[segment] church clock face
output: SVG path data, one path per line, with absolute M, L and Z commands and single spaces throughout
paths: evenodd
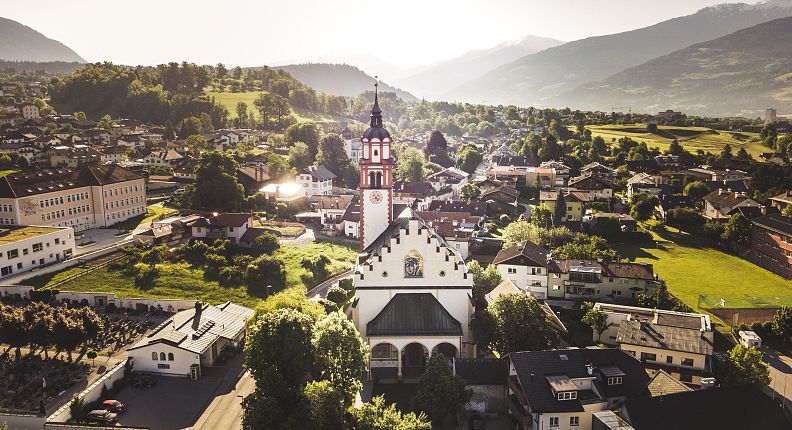
M 384 198 L 383 194 L 379 191 L 372 191 L 374 192 L 370 193 L 369 198 L 370 202 L 374 204 L 378 204 L 382 202 Z

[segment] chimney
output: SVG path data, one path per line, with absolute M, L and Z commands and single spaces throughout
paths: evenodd
M 592 376 L 594 371 L 594 366 L 590 363 L 586 363 L 586 367 L 587 373 L 589 376 Z
M 202 305 L 200 301 L 196 301 L 195 304 L 195 311 L 192 325 L 193 329 L 197 329 L 199 326 L 202 313 Z
M 723 189 L 719 188 L 718 191 L 718 195 L 724 195 L 727 191 Z

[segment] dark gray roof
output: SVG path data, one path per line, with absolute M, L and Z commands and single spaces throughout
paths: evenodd
M 509 358 L 516 371 L 520 386 L 528 401 L 532 412 L 567 412 L 584 411 L 580 399 L 570 400 L 559 400 L 555 397 L 545 376 L 565 375 L 571 379 L 589 377 L 586 366 L 589 363 L 596 368 L 614 366 L 625 373 L 621 385 L 607 385 L 601 372 L 595 369 L 594 374 L 597 378 L 597 388 L 606 398 L 631 397 L 645 396 L 648 392 L 646 388 L 649 378 L 640 362 L 624 351 L 613 349 L 586 349 L 576 349 L 510 353 Z
M 621 343 L 656 348 L 667 349 L 698 354 L 712 355 L 714 346 L 714 336 L 712 331 L 703 331 L 695 329 L 639 322 L 633 320 L 620 322 L 616 342 Z
M 625 407 L 632 425 L 638 430 L 664 430 L 668 429 L 683 430 L 718 429 L 723 430 L 760 429 L 765 430 L 787 430 L 792 428 L 792 424 L 780 407 L 759 388 L 753 385 L 739 385 L 741 386 L 723 387 L 636 399 L 632 398 L 627 400 Z
M 526 242 L 502 249 L 493 260 L 493 264 L 504 264 L 526 266 L 547 267 L 547 250 L 536 244 L 526 241 Z
M 393 297 L 377 316 L 368 323 L 366 332 L 366 336 L 462 336 L 461 324 L 448 312 L 431 293 L 397 293 Z
M 324 181 L 334 179 L 338 176 L 332 172 L 322 165 L 312 165 L 301 171 L 301 173 L 305 174 L 309 174 L 315 179 L 319 181 Z
M 761 226 L 779 233 L 789 234 L 792 235 L 792 218 L 785 217 L 780 214 L 775 213 L 756 218 L 752 220 L 752 223 L 756 225 Z
M 455 374 L 463 379 L 467 385 L 505 385 L 508 377 L 508 361 L 504 359 L 476 358 L 455 358 L 453 365 Z

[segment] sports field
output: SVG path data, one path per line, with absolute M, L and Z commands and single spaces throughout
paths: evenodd
M 655 147 L 665 151 L 675 138 L 688 152 L 694 153 L 699 150 L 706 152 L 719 153 L 726 144 L 732 145 L 733 154 L 738 151 L 740 147 L 745 147 L 746 151 L 756 158 L 763 152 L 772 152 L 772 150 L 760 142 L 758 133 L 752 133 L 717 130 L 701 127 L 691 127 L 659 126 L 656 133 L 647 133 L 645 124 L 631 124 L 629 125 L 615 125 L 587 126 L 586 128 L 591 130 L 593 137 L 600 136 L 608 143 L 614 142 L 623 137 L 628 137 L 639 142 L 644 142 L 650 147 Z

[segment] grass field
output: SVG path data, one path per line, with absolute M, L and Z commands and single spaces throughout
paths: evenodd
M 15 173 L 19 172 L 19 170 L 15 169 L 9 169 L 5 170 L 0 170 L 0 177 L 1 177 Z
M 152 287 L 144 289 L 137 288 L 132 277 L 121 271 L 113 270 L 106 266 L 93 271 L 62 285 L 56 288 L 65 291 L 85 291 L 114 293 L 121 297 L 136 298 L 149 298 L 196 299 L 211 303 L 222 303 L 229 300 L 250 306 L 256 306 L 262 299 L 248 295 L 246 286 L 224 286 L 217 282 L 204 279 L 203 270 L 194 268 L 186 263 L 166 263 L 157 265 L 160 273 L 153 283 Z M 285 264 L 287 275 L 287 288 L 304 286 L 303 277 L 308 273 L 300 264 L 303 258 L 314 258 L 324 254 L 331 259 L 330 271 L 337 272 L 352 267 L 357 251 L 347 246 L 323 242 L 319 242 L 302 247 L 291 245 L 282 245 L 275 255 Z M 45 288 L 54 283 L 85 270 L 90 266 L 90 262 L 83 265 L 75 266 L 64 271 L 33 278 L 27 282 L 37 288 Z
M 256 91 L 252 92 L 237 92 L 239 93 L 207 91 L 206 94 L 215 98 L 216 101 L 227 108 L 231 119 L 237 118 L 236 107 L 238 102 L 244 102 L 248 105 L 249 109 L 255 111 L 254 101 L 261 92 Z M 350 121 L 350 119 L 342 117 L 338 117 L 333 115 L 310 112 L 304 109 L 292 108 L 292 114 L 296 117 L 298 121 L 311 121 L 319 123 L 325 123 L 345 121 Z
M 131 231 L 144 224 L 151 222 L 152 220 L 161 216 L 175 213 L 176 209 L 169 208 L 159 205 L 151 205 L 147 207 L 147 214 L 137 216 L 113 225 L 109 228 L 115 228 L 123 230 L 129 230 Z
M 669 291 L 693 308 L 698 310 L 698 298 L 699 294 L 736 298 L 759 296 L 792 296 L 792 283 L 747 261 L 707 246 L 702 241 L 683 233 L 667 233 L 662 241 L 658 242 L 657 248 L 641 247 L 634 245 L 623 245 L 615 247 L 622 256 L 636 261 L 651 263 L 659 276 L 666 281 Z
M 757 158 L 762 152 L 773 152 L 769 148 L 760 143 L 758 133 L 748 133 L 714 130 L 702 127 L 691 127 L 659 126 L 657 133 L 647 133 L 645 124 L 634 124 L 630 125 L 617 125 L 587 126 L 591 131 L 594 137 L 601 136 L 606 142 L 610 143 L 623 137 L 628 137 L 639 142 L 644 142 L 650 147 L 655 147 L 665 151 L 675 138 L 687 151 L 694 153 L 699 150 L 706 152 L 719 153 L 726 144 L 732 145 L 733 153 L 738 151 L 740 147 L 744 146 L 747 152 Z

